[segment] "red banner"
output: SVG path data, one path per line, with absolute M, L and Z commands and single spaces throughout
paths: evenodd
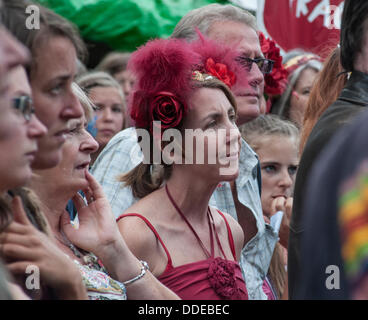
M 279 46 L 286 52 L 296 48 L 299 48 L 316 53 L 324 57 L 339 43 L 341 18 L 343 7 L 343 0 L 259 0 L 257 12 L 257 19 L 259 28 L 265 35 L 274 39 Z

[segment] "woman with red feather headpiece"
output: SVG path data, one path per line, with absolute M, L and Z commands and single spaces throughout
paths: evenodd
M 130 59 L 130 67 L 138 79 L 130 103 L 130 113 L 137 129 L 141 129 L 143 157 L 141 164 L 120 178 L 132 189 L 134 196 L 141 199 L 130 207 L 117 219 L 119 229 L 131 251 L 140 259 L 148 262 L 151 272 L 165 285 L 183 299 L 211 300 L 216 299 L 249 299 L 238 261 L 244 242 L 243 232 L 238 222 L 229 215 L 209 206 L 210 197 L 221 181 L 235 181 L 239 171 L 240 134 L 236 125 L 236 102 L 230 90 L 245 83 L 247 74 L 237 59 L 237 51 L 215 43 L 201 37 L 197 42 L 189 43 L 176 39 L 150 41 L 135 52 Z

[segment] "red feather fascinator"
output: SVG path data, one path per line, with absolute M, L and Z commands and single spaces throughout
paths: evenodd
M 195 41 L 190 43 L 180 39 L 159 39 L 150 41 L 132 54 L 128 67 L 137 76 L 137 81 L 135 85 L 129 108 L 131 117 L 135 122 L 135 127 L 149 129 L 152 134 L 153 121 L 160 121 L 162 130 L 179 126 L 188 111 L 188 101 L 189 95 L 193 89 L 192 81 L 196 79 L 195 74 L 207 74 L 216 77 L 233 90 L 247 84 L 247 78 L 246 71 L 236 59 L 239 54 L 232 48 L 206 38 L 197 30 L 199 38 Z
M 152 121 L 161 121 L 161 125 L 162 129 L 174 127 L 180 124 L 188 109 L 187 101 L 187 97 L 192 88 L 190 83 L 193 66 L 199 63 L 199 57 L 184 40 L 174 39 L 158 39 L 150 41 L 132 54 L 128 67 L 137 76 L 137 82 L 135 86 L 133 96 L 130 102 L 130 114 L 137 128 L 144 128 L 152 130 Z

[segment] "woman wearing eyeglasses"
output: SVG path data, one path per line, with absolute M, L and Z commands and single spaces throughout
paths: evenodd
M 34 216 L 43 232 L 36 229 L 31 223 L 27 217 L 19 197 L 15 196 L 15 192 L 28 192 L 25 188 L 18 188 L 26 185 L 30 182 L 32 175 L 31 167 L 38 149 L 38 141 L 46 132 L 46 128 L 34 114 L 31 96 L 31 90 L 24 68 L 20 66 L 8 73 L 9 81 L 9 86 L 4 95 L 0 95 L 0 107 L 1 111 L 0 124 L 0 147 L 2 151 L 0 158 L 0 255 L 8 270 L 13 276 L 12 281 L 20 285 L 10 284 L 13 299 L 25 299 L 29 297 L 33 299 L 52 298 L 86 299 L 87 297 L 79 271 L 75 266 L 50 240 L 47 234 L 48 230 L 42 215 Z M 26 283 L 27 277 L 26 268 L 31 265 L 37 267 L 43 283 L 34 283 L 34 287 L 27 287 Z M 19 286 L 25 286 L 22 291 Z
M 10 83 L 9 92 L 10 96 L 6 97 L 0 104 L 2 110 L 0 120 L 0 141 L 1 145 L 0 170 L 1 174 L 0 187 L 3 192 L 8 189 L 23 185 L 30 180 L 32 172 L 31 167 L 32 162 L 38 149 L 37 145 L 37 141 L 40 137 L 44 136 L 47 131 L 44 125 L 33 115 L 34 111 L 31 100 L 31 91 L 24 68 L 19 66 L 9 73 Z

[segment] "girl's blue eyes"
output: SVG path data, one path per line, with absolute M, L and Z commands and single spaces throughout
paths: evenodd
M 263 167 L 263 170 L 265 170 L 265 172 L 270 173 L 274 173 L 278 170 L 277 169 L 275 165 L 270 165 Z M 288 171 L 290 175 L 295 175 L 297 170 L 297 166 L 290 166 L 289 168 L 288 166 Z
M 297 166 L 292 166 L 288 168 L 289 174 L 294 175 L 295 174 L 297 170 Z
M 269 166 L 267 166 L 263 168 L 267 173 L 273 172 L 277 171 L 276 170 L 275 166 L 271 165 Z

